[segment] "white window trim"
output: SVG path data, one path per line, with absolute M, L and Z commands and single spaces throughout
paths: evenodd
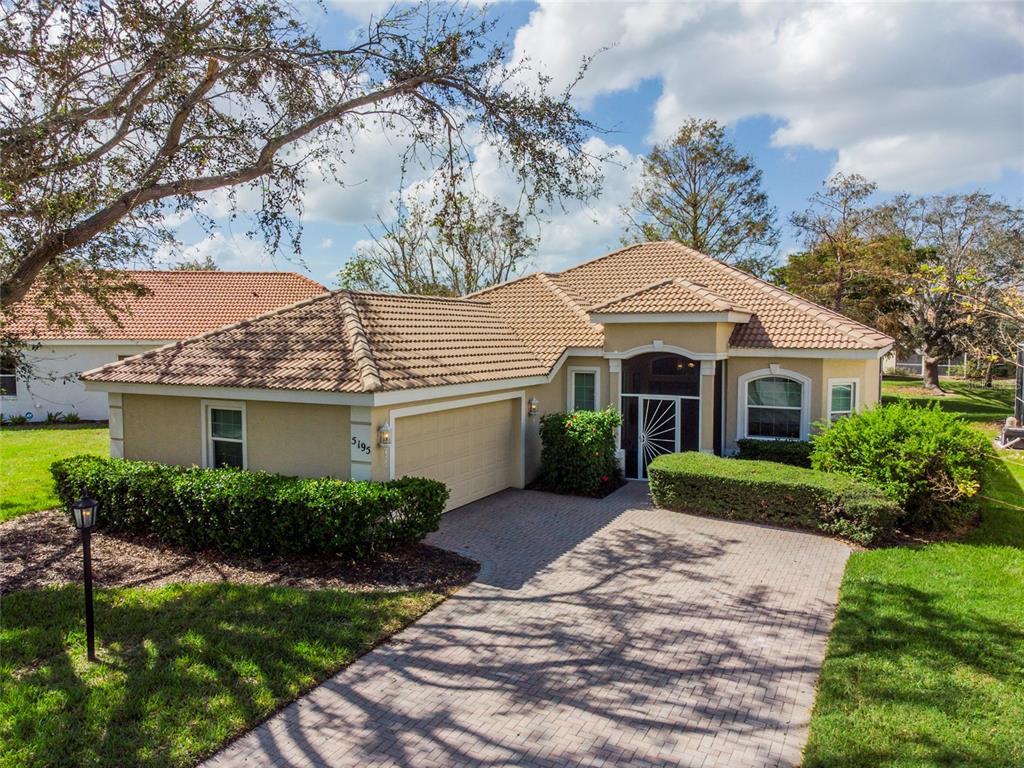
M 832 388 L 836 385 L 842 385 L 853 384 L 853 400 L 851 405 L 852 409 L 851 413 L 857 413 L 860 409 L 861 395 L 861 383 L 859 378 L 829 378 L 827 381 L 827 401 L 826 408 L 828 423 L 832 423 L 833 410 L 832 409 Z
M 771 367 L 757 370 L 742 375 L 738 378 L 737 397 L 737 440 L 744 439 L 751 439 L 773 441 L 789 440 L 792 438 L 784 438 L 753 436 L 747 435 L 748 425 L 748 411 L 747 407 L 749 383 L 760 378 L 773 377 L 787 378 L 801 383 L 800 430 L 799 440 L 805 441 L 809 439 L 810 431 L 810 411 L 812 382 L 810 378 L 802 374 L 772 365 Z
M 567 412 L 571 413 L 575 411 L 575 390 L 574 381 L 576 373 L 589 373 L 594 375 L 594 394 L 595 410 L 601 410 L 601 396 L 600 385 L 601 373 L 600 368 L 596 367 L 576 366 L 572 366 L 567 369 Z
M 202 443 L 201 447 L 202 467 L 207 468 L 213 467 L 213 455 L 212 436 L 209 431 L 211 427 L 210 409 L 236 410 L 242 413 L 242 469 L 248 470 L 247 437 L 247 428 L 246 405 L 244 401 L 209 400 L 201 400 L 201 435 Z

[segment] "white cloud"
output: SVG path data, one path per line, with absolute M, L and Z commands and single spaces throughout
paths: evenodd
M 806 146 L 838 152 L 837 170 L 854 171 L 877 180 L 884 189 L 929 192 L 953 185 L 993 180 L 1006 168 L 1024 169 L 1024 22 L 1019 7 L 1012 4 L 833 4 L 800 6 L 780 3 L 720 4 L 563 3 L 543 0 L 515 37 L 517 57 L 528 56 L 561 84 L 573 77 L 583 56 L 604 48 L 578 90 L 583 104 L 600 94 L 630 89 L 652 77 L 660 78 L 664 89 L 656 105 L 651 140 L 666 139 L 688 115 L 712 117 L 727 122 L 767 113 L 783 121 L 773 140 L 781 147 Z
M 334 241 L 331 237 L 326 237 L 321 240 L 319 244 L 319 248 L 324 250 L 329 249 L 334 245 Z

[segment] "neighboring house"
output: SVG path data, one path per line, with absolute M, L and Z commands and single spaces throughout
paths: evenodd
M 116 323 L 97 305 L 84 297 L 76 302 L 82 310 L 69 327 L 59 329 L 48 326 L 46 313 L 33 292 L 11 310 L 13 321 L 7 328 L 30 345 L 25 355 L 31 364 L 31 378 L 16 377 L 10 365 L 0 367 L 0 407 L 5 417 L 31 414 L 30 420 L 41 421 L 50 412 L 77 413 L 81 419 L 106 420 L 108 415 L 108 399 L 105 393 L 87 392 L 77 376 L 81 372 L 186 338 L 326 292 L 321 284 L 295 273 L 272 272 L 168 271 L 129 271 L 130 278 L 150 291 L 147 295 L 127 299 Z
M 543 413 L 614 406 L 624 413 L 619 452 L 627 477 L 644 479 L 649 461 L 660 453 L 681 450 L 731 453 L 738 438 L 807 439 L 816 420 L 838 418 L 879 400 L 880 360 L 894 341 L 885 335 L 676 243 L 649 243 L 629 247 L 557 274 L 535 274 L 459 299 L 339 291 L 84 374 L 88 388 L 111 396 L 111 455 L 189 465 L 232 465 L 298 475 L 381 480 L 406 475 L 432 476 L 450 485 L 450 508 L 535 478 L 539 465 L 538 419 Z

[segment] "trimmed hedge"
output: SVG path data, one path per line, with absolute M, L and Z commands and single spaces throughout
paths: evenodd
M 542 443 L 540 483 L 555 492 L 596 495 L 617 487 L 621 479 L 621 473 L 615 458 L 615 431 L 621 423 L 621 414 L 610 408 L 602 411 L 577 411 L 571 414 L 557 413 L 544 415 L 540 421 L 540 436 Z
M 816 469 L 857 477 L 878 487 L 904 510 L 899 526 L 908 528 L 949 529 L 964 519 L 972 512 L 974 496 L 979 492 L 984 471 L 994 454 L 988 438 L 965 421 L 962 416 L 943 411 L 936 403 L 924 408 L 906 401 L 889 405 L 877 406 L 839 420 L 813 439 L 812 463 Z
M 867 545 L 890 535 L 900 510 L 895 503 L 871 485 L 850 477 L 766 461 L 723 458 L 696 452 L 660 455 L 648 467 L 650 495 L 656 504 L 669 509 L 731 519 L 751 521 L 812 529 Z
M 436 530 L 450 492 L 442 482 L 417 478 L 405 478 L 385 483 L 297 478 L 230 468 L 204 469 L 81 455 L 55 462 L 51 468 L 57 493 L 66 509 L 84 490 L 98 500 L 97 527 L 112 531 L 153 536 L 160 541 L 194 550 L 205 549 L 248 556 L 279 556 L 303 554 L 338 554 L 359 558 L 400 545 L 417 542 L 428 532 Z
M 742 459 L 771 461 L 806 468 L 811 468 L 811 453 L 814 445 L 808 441 L 784 440 L 760 440 L 747 438 L 738 440 L 737 444 L 739 449 L 738 458 Z

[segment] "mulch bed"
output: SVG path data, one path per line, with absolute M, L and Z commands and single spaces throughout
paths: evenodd
M 475 575 L 479 564 L 454 553 L 422 544 L 405 547 L 360 563 L 332 556 L 278 558 L 265 560 L 203 552 L 190 552 L 127 536 L 95 531 L 92 537 L 93 579 L 98 588 L 130 586 L 157 586 L 175 583 L 227 582 L 317 589 L 332 588 L 396 591 L 419 589 L 450 591 L 468 583 Z M 0 525 L 0 593 L 82 582 L 82 551 L 80 535 L 60 511 L 48 510 L 19 517 Z
M 606 483 L 595 493 L 569 493 L 561 491 L 552 486 L 545 483 L 539 478 L 526 486 L 528 490 L 533 490 L 564 495 L 578 496 L 578 497 L 602 499 L 613 493 L 620 488 L 626 485 L 628 481 L 623 478 L 612 478 Z

